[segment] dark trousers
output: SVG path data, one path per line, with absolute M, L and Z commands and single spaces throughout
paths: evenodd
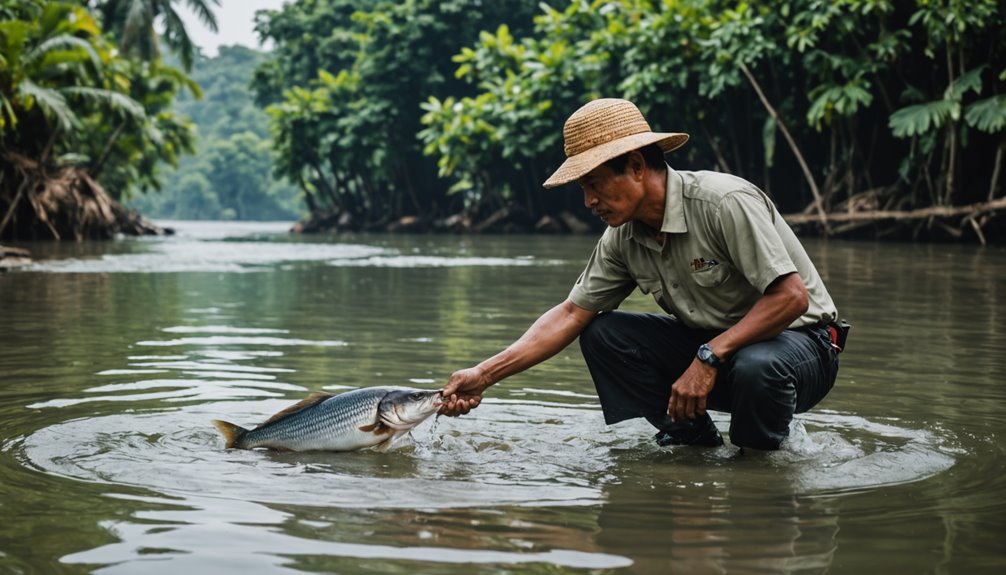
M 735 445 L 760 449 L 776 449 L 788 435 L 793 414 L 808 411 L 829 393 L 837 376 L 838 356 L 825 329 L 816 327 L 786 330 L 774 339 L 753 344 L 741 349 L 719 367 L 715 384 L 707 399 L 707 409 L 731 413 L 730 440 Z M 600 399 L 606 423 L 610 425 L 630 418 L 645 417 L 656 425 L 665 420 L 672 385 L 691 363 L 699 346 L 718 333 L 688 328 L 669 316 L 614 311 L 598 315 L 580 335 L 580 346 Z

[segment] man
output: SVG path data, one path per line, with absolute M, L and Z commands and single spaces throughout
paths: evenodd
M 461 415 L 478 406 L 486 387 L 552 357 L 578 337 L 608 424 L 643 416 L 657 428 L 657 443 L 719 446 L 724 442 L 706 409 L 730 412 L 730 442 L 741 447 L 776 450 L 787 436 L 793 414 L 809 410 L 827 394 L 836 379 L 841 332 L 836 323 L 837 311 L 819 275 L 799 241 L 761 190 L 743 179 L 720 173 L 673 171 L 662 155 L 685 144 L 687 134 L 653 132 L 634 104 L 620 99 L 599 99 L 585 105 L 571 115 L 564 126 L 565 162 L 543 185 L 548 189 L 576 180 L 584 191 L 584 204 L 609 225 L 567 299 L 542 315 L 512 346 L 475 366 L 455 372 L 443 389 L 443 415 Z M 627 313 L 613 310 L 637 287 L 654 298 L 669 315 Z

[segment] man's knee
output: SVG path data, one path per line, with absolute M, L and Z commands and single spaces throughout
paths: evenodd
M 756 381 L 768 384 L 775 382 L 787 381 L 789 369 L 784 359 L 769 346 L 755 344 L 739 350 L 733 360 L 731 367 L 734 381 L 752 382 Z

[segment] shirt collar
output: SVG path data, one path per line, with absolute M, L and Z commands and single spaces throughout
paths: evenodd
M 666 180 L 664 213 L 660 231 L 666 233 L 687 233 L 687 228 L 684 212 L 683 201 L 683 178 L 667 164 L 667 176 Z M 659 250 L 663 247 L 654 240 L 652 230 L 640 221 L 632 221 L 631 238 L 645 246 Z

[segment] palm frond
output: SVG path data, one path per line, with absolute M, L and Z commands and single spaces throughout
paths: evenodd
M 965 118 L 967 124 L 983 132 L 992 134 L 1006 129 L 1006 95 L 1002 94 L 978 101 L 967 107 Z
M 189 91 L 197 100 L 202 98 L 202 90 L 198 83 L 191 78 L 183 71 L 173 67 L 161 64 L 156 67 L 157 75 L 168 78 L 176 85 L 189 90 Z
M 47 118 L 55 119 L 58 129 L 70 131 L 79 125 L 79 121 L 67 104 L 65 98 L 56 90 L 40 86 L 29 79 L 25 78 L 19 85 L 18 90 L 23 99 L 32 101 L 39 106 Z
M 101 60 L 94 48 L 90 43 L 83 39 L 65 34 L 50 38 L 42 42 L 25 54 L 23 58 L 23 66 L 29 67 L 42 59 L 49 53 L 53 51 L 68 48 L 82 51 L 86 53 L 96 69 L 100 68 L 101 64 Z
M 896 137 L 902 138 L 920 135 L 939 128 L 950 118 L 956 120 L 960 112 L 960 103 L 954 101 L 943 99 L 921 104 L 908 106 L 894 112 L 889 119 L 889 126 Z
M 947 90 L 944 97 L 948 99 L 955 99 L 959 100 L 969 91 L 973 91 L 976 95 L 982 92 L 982 82 L 981 75 L 988 64 L 984 64 L 963 74 L 956 79 Z
M 60 90 L 65 94 L 77 96 L 87 100 L 109 106 L 114 112 L 123 113 L 139 121 L 143 121 L 146 117 L 145 111 L 142 105 L 135 100 L 124 94 L 110 90 L 90 87 L 70 87 Z
M 215 14 L 209 6 L 220 6 L 220 0 L 187 0 L 186 3 L 191 11 L 196 14 L 202 24 L 208 28 L 213 32 L 218 32 L 218 25 Z
M 192 65 L 195 53 L 195 46 L 188 34 L 184 22 L 176 11 L 169 4 L 163 13 L 165 32 L 164 37 L 167 44 L 176 52 L 180 55 L 183 66 L 186 70 L 191 70 Z

